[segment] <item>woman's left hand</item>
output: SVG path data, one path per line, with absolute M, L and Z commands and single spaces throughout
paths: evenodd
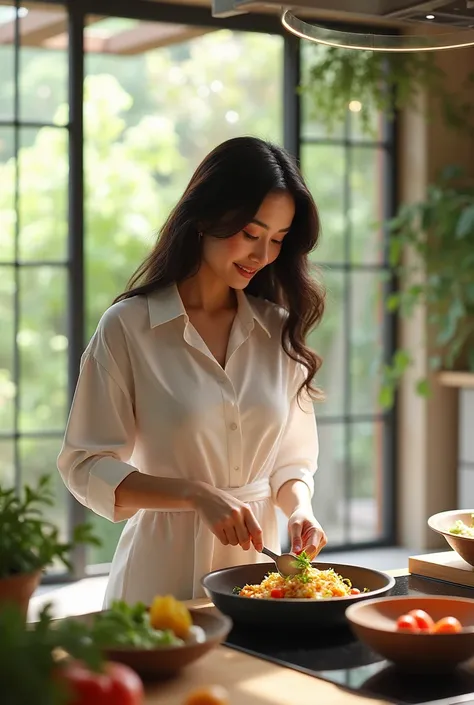
M 304 550 L 307 554 L 310 560 L 313 560 L 327 543 L 327 538 L 325 533 L 321 526 L 309 509 L 297 507 L 289 517 L 288 525 L 289 533 L 291 540 L 291 553 L 298 554 Z

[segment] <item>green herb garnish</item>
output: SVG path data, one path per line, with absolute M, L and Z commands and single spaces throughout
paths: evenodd
M 232 591 L 233 594 L 238 595 L 239 595 L 242 589 L 241 587 L 237 586 L 235 586 Z
M 295 557 L 294 565 L 302 571 L 303 573 L 308 571 L 312 566 L 311 561 L 305 551 L 303 551 Z

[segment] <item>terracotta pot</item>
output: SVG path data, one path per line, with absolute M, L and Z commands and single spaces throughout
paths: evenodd
M 32 573 L 20 574 L 6 578 L 0 578 L 0 605 L 3 603 L 14 603 L 19 606 L 26 618 L 29 605 L 30 599 L 40 582 L 41 578 L 41 571 L 36 571 Z

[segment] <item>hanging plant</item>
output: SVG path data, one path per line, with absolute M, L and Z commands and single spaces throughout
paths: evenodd
M 388 298 L 387 306 L 390 311 L 397 312 L 403 317 L 412 317 L 418 306 L 425 305 L 427 310 L 427 334 L 430 338 L 429 366 L 432 371 L 456 368 L 465 353 L 465 361 L 460 364 L 474 372 L 474 347 L 468 344 L 474 339 L 474 180 L 467 178 L 460 167 L 449 167 L 443 171 L 437 182 L 429 186 L 424 201 L 400 206 L 397 216 L 387 223 L 390 233 L 390 265 L 399 280 L 400 288 Z M 400 349 L 395 352 L 391 364 L 384 368 L 380 403 L 383 408 L 390 408 L 394 400 L 394 394 L 402 376 L 414 360 L 407 350 Z M 431 390 L 428 376 L 417 380 L 417 393 L 427 396 Z
M 339 125 L 344 123 L 350 102 L 357 101 L 360 105 L 359 116 L 364 133 L 371 134 L 374 130 L 372 122 L 375 114 L 382 113 L 390 117 L 396 110 L 416 106 L 416 97 L 420 91 L 428 89 L 439 102 L 445 122 L 454 128 L 474 132 L 472 117 L 474 113 L 474 103 L 463 100 L 448 87 L 444 71 L 437 64 L 432 52 L 395 53 L 375 52 L 318 46 L 314 51 L 309 52 L 305 46 L 307 63 L 300 89 L 308 103 L 310 114 L 331 133 Z M 474 90 L 474 71 L 467 78 L 467 89 Z

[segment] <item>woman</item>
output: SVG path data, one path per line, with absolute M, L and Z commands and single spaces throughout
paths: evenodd
M 84 354 L 58 467 L 68 488 L 78 500 L 98 514 L 114 522 L 127 520 L 113 560 L 105 604 L 116 598 L 149 603 L 155 594 L 173 593 L 179 600 L 202 596 L 201 577 L 211 570 L 264 559 L 262 545 L 280 551 L 276 506 L 286 513 L 294 553 L 304 549 L 314 557 L 326 543 L 325 534 L 313 515 L 311 499 L 318 452 L 318 441 L 312 400 L 312 381 L 321 360 L 303 344 L 308 330 L 322 318 L 324 294 L 309 275 L 307 256 L 318 241 L 319 225 L 316 207 L 295 164 L 283 149 L 255 138 L 230 139 L 213 150 L 198 167 L 183 195 L 163 227 L 154 249 L 132 278 L 127 289 L 104 314 Z

